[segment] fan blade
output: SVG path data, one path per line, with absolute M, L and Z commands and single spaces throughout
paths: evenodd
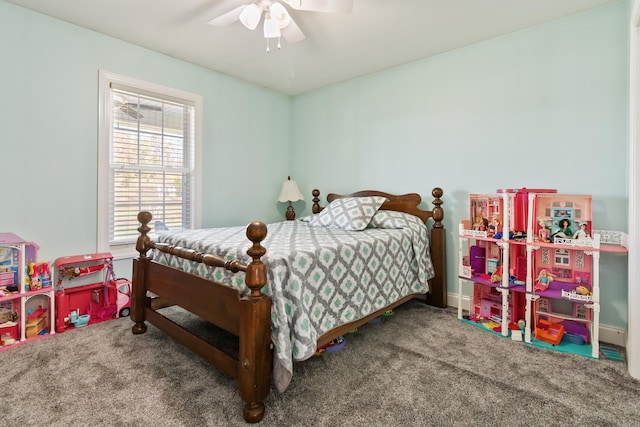
M 281 30 L 282 35 L 289 45 L 301 41 L 305 39 L 305 35 L 304 34 L 292 18 L 291 18 L 290 22 L 288 26 Z
M 307 11 L 313 11 L 335 13 L 349 13 L 353 10 L 354 0 L 283 0 L 291 7 L 296 10 Z
M 208 24 L 213 26 L 220 27 L 229 25 L 239 20 L 240 13 L 249 5 L 242 5 L 230 11 L 208 21 Z

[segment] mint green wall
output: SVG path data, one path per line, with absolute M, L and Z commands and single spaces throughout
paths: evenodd
M 594 227 L 602 229 L 626 230 L 628 199 L 628 35 L 629 7 L 627 2 L 622 2 L 504 36 L 434 57 L 349 81 L 296 97 L 293 102 L 293 146 L 294 174 L 304 189 L 316 187 L 324 191 L 343 192 L 366 189 L 379 189 L 391 192 L 419 192 L 429 202 L 432 187 L 441 186 L 445 191 L 444 204 L 449 239 L 449 291 L 457 294 L 457 225 L 467 212 L 468 194 L 474 192 L 492 192 L 499 188 L 555 188 L 564 193 L 584 193 L 594 195 Z M 602 323 L 625 328 L 627 316 L 626 256 L 602 255 Z
M 290 101 L 289 97 L 72 25 L 0 1 L 0 79 L 2 85 L 0 153 L 5 192 L 0 213 L 0 231 L 9 231 L 40 245 L 40 260 L 52 260 L 61 256 L 96 252 L 97 200 L 98 69 L 202 95 L 204 108 L 203 121 L 203 226 L 238 224 L 257 219 L 272 221 L 283 217 L 275 201 L 282 182 L 289 175 Z M 116 264 L 117 275 L 130 276 L 130 262 Z

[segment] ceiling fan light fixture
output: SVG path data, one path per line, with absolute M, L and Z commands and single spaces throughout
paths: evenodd
M 251 30 L 255 30 L 260 20 L 262 13 L 262 8 L 256 3 L 252 3 L 244 8 L 240 14 L 239 17 L 240 22 L 247 28 Z
M 278 23 L 275 19 L 269 18 L 265 18 L 264 27 L 264 38 L 277 38 L 281 37 L 281 32 Z
M 269 14 L 272 20 L 275 20 L 279 28 L 283 29 L 287 27 L 291 21 L 291 17 L 285 7 L 281 4 L 277 2 L 273 2 L 269 9 Z

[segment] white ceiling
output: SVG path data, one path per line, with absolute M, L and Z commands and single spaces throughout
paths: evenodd
M 214 27 L 206 23 L 211 19 L 251 0 L 4 0 L 11 3 L 210 69 L 290 95 L 294 95 L 434 55 L 619 0 L 356 0 L 351 14 L 335 14 L 290 10 L 291 16 L 307 37 L 303 41 L 289 45 L 283 39 L 281 50 L 271 41 L 271 52 L 267 54 L 261 27 L 252 32 L 238 22 L 225 27 Z

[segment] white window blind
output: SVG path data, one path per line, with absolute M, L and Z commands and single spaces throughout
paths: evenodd
M 101 111 L 99 187 L 98 249 L 124 253 L 131 250 L 139 235 L 137 215 L 140 211 L 150 211 L 154 221 L 162 221 L 168 228 L 193 228 L 198 225 L 195 204 L 198 194 L 197 171 L 198 127 L 200 99 L 194 95 L 195 100 L 177 96 L 185 93 L 166 88 L 122 78 L 111 78 L 105 73 L 101 73 Z
M 194 105 L 157 94 L 148 94 L 143 91 L 111 83 L 112 114 L 111 119 L 111 145 L 109 219 L 109 245 L 129 244 L 135 241 L 138 235 L 137 213 L 142 210 L 151 211 L 155 220 L 163 221 L 169 228 L 192 228 L 192 193 L 194 186 Z

